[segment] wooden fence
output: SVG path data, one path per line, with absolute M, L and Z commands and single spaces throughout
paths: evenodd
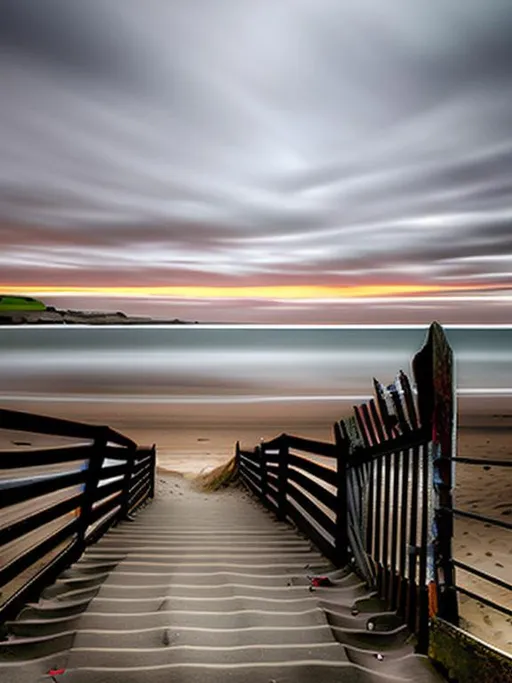
M 114 523 L 126 518 L 148 499 L 154 497 L 155 448 L 142 448 L 130 439 L 109 428 L 8 410 L 0 409 L 0 429 L 71 438 L 75 444 L 48 448 L 0 451 L 0 622 L 12 617 L 27 599 L 34 597 L 64 569 L 78 559 L 86 547 L 100 538 Z
M 251 450 L 244 450 L 237 444 L 236 455 L 242 480 L 281 519 L 289 518 L 312 539 L 324 554 L 340 567 L 349 563 L 393 610 L 398 612 L 418 638 L 419 651 L 428 651 L 429 622 L 434 616 L 458 626 L 457 591 L 469 593 L 455 583 L 455 567 L 463 565 L 452 557 L 453 515 L 479 516 L 452 508 L 453 464 L 464 459 L 456 457 L 456 411 L 452 353 L 440 324 L 432 323 L 425 344 L 412 361 L 415 391 L 405 373 L 400 372 L 394 382 L 386 387 L 374 379 L 375 398 L 354 408 L 353 414 L 334 425 L 334 443 L 317 442 L 284 434 Z M 505 582 L 485 574 L 486 579 L 502 587 L 512 588 Z M 484 522 L 510 527 L 510 523 L 481 518 Z M 481 577 L 483 573 L 464 564 L 463 568 Z

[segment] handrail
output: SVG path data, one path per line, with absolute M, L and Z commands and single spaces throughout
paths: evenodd
M 133 440 L 106 426 L 89 424 L 0 408 L 0 429 L 74 438 L 77 444 L 55 447 L 0 451 L 0 471 L 8 476 L 0 481 L 1 495 L 0 553 L 5 557 L 0 572 L 0 590 L 3 600 L 0 604 L 0 622 L 13 617 L 27 600 L 37 596 L 42 588 L 52 582 L 62 570 L 77 560 L 88 545 L 96 541 L 114 524 L 129 516 L 154 495 L 154 485 L 156 456 L 155 445 L 149 448 L 139 447 Z M 86 438 L 87 444 L 79 443 Z
M 65 437 L 91 439 L 101 439 L 127 447 L 136 447 L 136 443 L 132 440 L 107 426 L 95 425 L 48 416 L 36 415 L 28 412 L 5 409 L 0 409 L 0 428 L 5 429 Z

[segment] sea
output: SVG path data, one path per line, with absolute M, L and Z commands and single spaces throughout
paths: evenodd
M 98 422 L 133 433 L 141 430 L 151 440 L 151 430 L 175 430 L 177 448 L 183 448 L 183 435 L 188 428 L 200 439 L 202 430 L 223 429 L 233 441 L 242 425 L 246 432 L 266 438 L 303 425 L 302 434 L 313 434 L 317 426 L 327 434 L 333 420 L 347 415 L 353 405 L 372 397 L 372 377 L 389 385 L 400 369 L 411 375 L 411 359 L 425 342 L 428 326 L 299 326 L 157 325 L 153 326 L 12 326 L 0 328 L 0 407 Z M 512 416 L 512 326 L 446 326 L 445 333 L 454 353 L 457 395 L 460 420 L 482 413 L 495 416 Z M 167 439 L 167 448 L 172 450 L 172 439 Z

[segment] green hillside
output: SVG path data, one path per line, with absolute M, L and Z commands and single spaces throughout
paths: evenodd
M 8 295 L 0 295 L 0 312 L 11 311 L 42 311 L 46 310 L 45 304 L 38 300 L 31 297 L 16 296 Z

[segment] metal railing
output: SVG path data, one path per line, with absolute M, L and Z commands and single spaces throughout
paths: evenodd
M 61 571 L 78 559 L 86 547 L 97 540 L 115 523 L 130 516 L 137 508 L 154 495 L 155 447 L 141 448 L 132 440 L 110 428 L 9 410 L 0 409 L 0 429 L 71 438 L 79 443 L 57 447 L 8 450 L 0 450 L 0 623 L 12 617 L 27 600 L 38 595 L 42 587 L 52 582 Z
M 449 524 L 453 524 L 453 517 L 473 520 L 488 527 L 496 526 L 512 532 L 512 523 L 470 511 L 453 508 L 442 508 L 442 513 L 446 515 Z M 453 566 L 512 593 L 512 583 L 506 581 L 482 571 L 470 564 L 452 558 L 451 562 Z M 456 591 L 482 603 L 512 618 L 512 609 L 503 604 L 498 603 L 455 582 L 454 587 Z M 463 457 L 453 457 L 451 461 L 462 465 L 507 468 L 512 468 L 512 461 Z

